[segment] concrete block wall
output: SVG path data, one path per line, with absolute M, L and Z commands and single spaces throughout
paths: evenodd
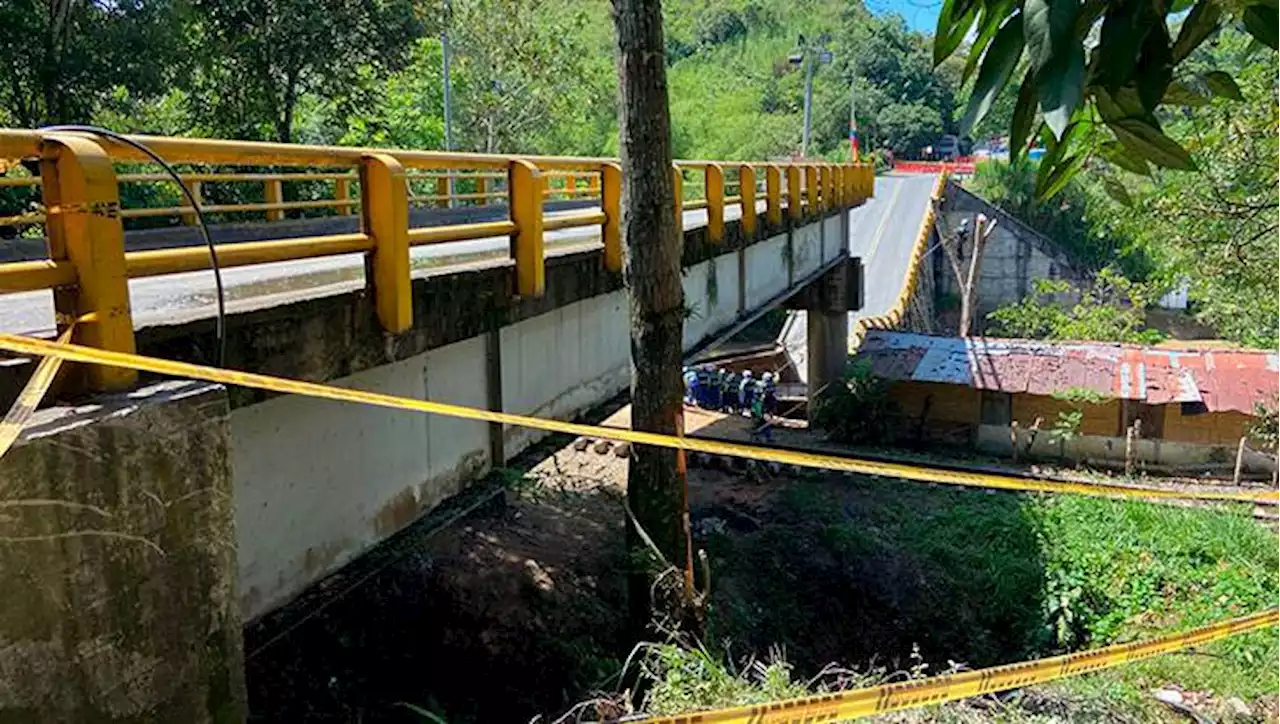
M 0 578 L 4 583 L 0 613 L 0 722 L 241 722 L 246 716 L 240 617 L 236 599 L 236 557 L 231 476 L 229 406 L 225 389 L 204 383 L 169 381 L 125 394 L 98 397 L 92 405 L 40 410 L 14 448 L 0 462 L 4 493 L 0 506 Z
M 1023 224 L 1015 218 L 956 184 L 948 182 L 943 210 L 948 228 L 955 229 L 966 218 L 972 223 L 975 215 L 980 213 L 997 222 L 996 228 L 988 240 L 980 267 L 974 328 L 977 333 L 987 328 L 987 314 L 1002 306 L 1020 301 L 1033 290 L 1032 281 L 1038 279 L 1065 279 L 1077 286 L 1086 283 L 1090 277 L 1089 272 L 1069 258 L 1054 242 Z M 935 289 L 935 299 L 948 301 L 939 310 L 939 323 L 954 332 L 960 295 L 960 286 L 943 251 L 939 249 L 931 256 Z M 967 246 L 961 255 L 962 269 L 967 272 L 972 246 Z M 1074 302 L 1078 295 L 1068 293 L 1061 301 L 1065 303 Z

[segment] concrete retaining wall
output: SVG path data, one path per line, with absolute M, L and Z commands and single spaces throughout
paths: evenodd
M 240 722 L 246 717 L 240 618 L 236 600 L 236 543 L 228 450 L 230 433 L 228 398 L 223 388 L 205 383 L 170 381 L 125 394 L 98 397 L 91 405 L 40 410 L 14 448 L 0 462 L 4 504 L 0 524 L 0 578 L 0 722 Z
M 1018 430 L 1019 454 L 1027 459 L 1110 463 L 1123 466 L 1127 446 L 1125 438 L 1112 436 L 1081 435 L 1067 441 L 1046 431 L 1037 432 L 1034 437 L 1027 430 Z M 1229 472 L 1237 453 L 1236 445 L 1215 445 L 1178 442 L 1156 439 L 1134 440 L 1133 455 L 1138 466 L 1149 465 L 1178 469 L 1221 468 Z M 1011 427 L 980 424 L 977 428 L 976 447 L 982 451 L 1004 456 L 1012 455 Z M 1241 470 L 1247 473 L 1275 473 L 1276 459 L 1268 454 L 1246 449 Z

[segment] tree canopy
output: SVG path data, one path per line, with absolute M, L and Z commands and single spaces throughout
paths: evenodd
M 1029 139 L 1039 138 L 1047 150 L 1037 181 L 1038 194 L 1047 198 L 1060 190 L 1090 159 L 1101 158 L 1121 169 L 1146 174 L 1151 166 L 1181 170 L 1196 169 L 1196 161 L 1185 146 L 1165 131 L 1178 107 L 1202 105 L 1212 97 L 1241 100 L 1239 85 L 1230 72 L 1221 68 L 1198 68 L 1189 59 L 1200 46 L 1227 28 L 1241 27 L 1252 38 L 1253 46 L 1244 52 L 1273 54 L 1277 47 L 1277 0 L 943 0 L 933 44 L 933 61 L 938 64 L 962 52 L 966 59 L 961 82 L 973 77 L 972 91 L 960 127 L 965 134 L 977 125 L 1003 94 L 1016 94 L 1015 106 L 1009 120 L 1010 151 L 1014 160 L 1025 151 Z M 964 42 L 971 32 L 976 33 L 971 43 Z

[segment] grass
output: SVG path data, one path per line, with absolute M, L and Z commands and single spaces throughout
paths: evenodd
M 1280 581 L 1276 534 L 1256 524 L 1243 508 L 1190 508 L 1072 496 L 1029 495 L 928 487 L 888 480 L 815 476 L 786 485 L 754 531 L 712 535 L 707 542 L 715 578 L 708 640 L 717 643 L 715 658 L 732 661 L 731 651 L 764 651 L 775 645 L 785 647 L 794 672 L 814 672 L 829 661 L 874 662 L 890 671 L 908 669 L 912 654 L 934 663 L 961 662 L 975 668 L 1150 637 L 1275 607 Z M 1122 706 L 1144 719 L 1155 715 L 1149 691 L 1165 685 L 1249 701 L 1274 700 L 1278 689 L 1274 665 L 1280 655 L 1274 630 L 1263 630 L 1212 644 L 1191 655 L 1171 655 L 1041 688 L 1073 703 L 1078 716 Z

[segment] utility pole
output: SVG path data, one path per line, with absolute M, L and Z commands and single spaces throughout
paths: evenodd
M 823 46 L 830 40 L 829 34 L 824 33 L 818 40 L 817 44 L 810 46 L 802 35 L 798 36 L 799 52 L 789 56 L 788 61 L 794 66 L 803 65 L 806 72 L 804 98 L 803 123 L 801 157 L 807 157 L 812 125 L 812 84 L 816 65 L 832 63 L 833 54 Z
M 446 152 L 453 150 L 452 135 L 451 102 L 451 53 L 448 30 L 451 20 L 451 3 L 447 0 L 444 5 L 445 15 L 445 21 L 441 35 L 442 51 L 444 148 Z M 454 178 L 451 172 L 447 171 L 447 204 L 452 207 L 454 195 Z
M 859 161 L 859 144 L 857 132 L 856 115 L 856 80 L 857 76 L 856 55 L 851 60 L 852 76 L 850 82 L 850 111 L 849 134 L 851 162 L 856 163 Z
M 808 158 L 808 149 L 811 131 L 812 103 L 812 85 L 815 63 L 806 51 L 804 55 L 805 59 L 806 74 L 804 98 L 802 142 L 801 157 Z

